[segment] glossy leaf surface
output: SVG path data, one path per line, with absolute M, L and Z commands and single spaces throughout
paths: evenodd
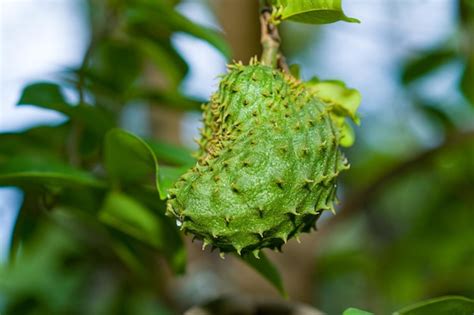
M 153 149 L 142 139 L 126 131 L 119 129 L 113 129 L 107 134 L 105 144 L 105 164 L 109 175 L 114 182 L 125 184 L 141 183 L 145 184 L 151 182 L 152 180 L 158 191 L 161 199 L 166 199 L 168 189 L 172 186 L 174 182 L 188 167 L 180 168 L 167 167 L 162 170 L 159 166 L 157 157 Z M 171 159 L 173 152 L 168 152 L 168 159 Z M 175 153 L 179 154 L 184 153 L 176 148 Z M 154 144 L 154 148 L 160 145 Z
M 69 107 L 66 102 L 62 93 L 60 86 L 54 83 L 48 82 L 37 82 L 29 85 L 24 88 L 21 96 L 18 102 L 18 105 L 33 105 L 47 109 L 49 109 L 64 113 L 68 113 Z
M 18 156 L 0 165 L 0 186 L 25 185 L 56 184 L 63 185 L 70 184 L 74 184 L 98 187 L 103 187 L 104 183 L 99 180 L 89 173 L 80 170 L 63 163 L 52 158 L 48 158 L 39 156 Z
M 341 0 L 282 0 L 278 2 L 283 7 L 281 15 L 283 20 L 290 20 L 303 23 L 314 24 L 324 24 L 333 23 L 338 21 L 342 21 L 354 23 L 358 23 L 361 22 L 357 19 L 346 16 L 342 9 L 342 5 Z
M 106 224 L 164 253 L 173 270 L 178 273 L 182 273 L 185 269 L 186 257 L 184 246 L 178 233 L 170 225 L 170 220 L 156 213 L 132 197 L 119 192 L 111 192 L 106 198 L 103 206 L 99 214 L 100 220 Z
M 474 313 L 474 300 L 463 297 L 455 296 L 448 296 L 431 299 L 426 301 L 420 302 L 402 309 L 394 313 L 394 315 L 426 315 L 447 314 L 466 315 L 470 315 Z
M 349 308 L 343 312 L 343 315 L 372 315 L 374 314 L 363 310 L 362 310 L 355 308 Z
M 317 78 L 313 78 L 305 84 L 325 103 L 328 105 L 332 117 L 339 129 L 341 136 L 340 142 L 342 146 L 348 147 L 352 146 L 355 140 L 355 131 L 346 119 L 347 116 L 352 119 L 357 125 L 361 122 L 357 114 L 357 110 L 362 100 L 361 98 L 361 94 L 355 89 L 348 88 L 343 82 L 335 80 L 321 81 Z

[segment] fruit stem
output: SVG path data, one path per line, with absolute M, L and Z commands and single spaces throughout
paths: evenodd
M 261 27 L 261 42 L 263 50 L 261 60 L 262 64 L 270 66 L 276 69 L 278 61 L 280 42 L 280 38 L 277 27 L 271 20 L 271 8 L 267 6 L 264 6 L 261 11 L 260 17 Z

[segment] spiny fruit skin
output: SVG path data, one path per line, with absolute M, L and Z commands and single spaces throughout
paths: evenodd
M 200 147 L 197 165 L 181 177 L 170 192 L 167 213 L 177 216 L 183 230 L 204 241 L 204 246 L 209 244 L 223 252 L 255 253 L 264 248 L 280 249 L 288 239 L 312 228 L 323 210 L 332 209 L 335 200 L 336 178 L 340 171 L 348 168 L 347 161 L 338 149 L 339 135 L 330 117 L 327 106 L 306 89 L 302 83 L 282 72 L 257 63 L 246 66 L 238 64 L 229 67 L 231 71 L 221 79 L 219 89 L 204 108 L 204 127 L 201 132 Z

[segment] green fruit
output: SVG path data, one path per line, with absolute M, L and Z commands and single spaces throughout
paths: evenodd
M 229 67 L 231 71 L 222 78 L 218 90 L 204 108 L 204 126 L 202 130 L 197 165 L 181 177 L 170 192 L 167 211 L 178 218 L 184 231 L 192 233 L 206 244 L 219 248 L 221 252 L 256 253 L 263 248 L 280 248 L 288 239 L 311 229 L 323 210 L 332 209 L 335 201 L 336 179 L 341 170 L 348 169 L 348 163 L 338 148 L 340 135 L 330 115 L 328 106 L 320 100 L 302 83 L 278 70 L 256 63 L 246 66 L 238 64 Z

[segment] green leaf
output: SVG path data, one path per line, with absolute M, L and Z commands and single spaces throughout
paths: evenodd
M 111 113 L 107 111 L 100 107 L 89 105 L 84 104 L 80 104 L 80 105 L 72 107 L 71 118 L 76 119 L 82 122 L 88 129 L 92 131 L 98 135 L 103 135 L 108 130 L 114 127 L 115 123 Z
M 44 201 L 44 192 L 41 192 L 41 189 L 35 189 L 36 187 L 32 189 L 24 189 L 24 194 L 22 204 L 15 222 L 11 237 L 9 253 L 12 260 L 16 259 L 21 244 L 28 241 L 34 237 L 37 228 L 40 223 L 43 212 L 38 210 L 38 206 L 43 199 Z
M 92 78 L 97 81 L 111 92 L 119 96 L 123 96 L 138 79 L 144 66 L 142 54 L 132 41 L 114 39 L 100 42 L 91 59 L 90 67 L 84 72 L 90 80 Z
M 461 90 L 464 95 L 469 102 L 470 102 L 473 107 L 474 105 L 474 56 L 471 61 L 466 67 L 462 76 L 461 81 Z
M 173 91 L 162 91 L 152 90 L 145 88 L 141 88 L 130 93 L 130 98 L 151 102 L 151 105 L 157 105 L 169 107 L 173 109 L 186 110 L 192 110 L 197 111 L 201 110 L 202 100 L 198 100 L 191 98 L 185 96 L 177 92 Z
M 164 245 L 162 238 L 162 231 L 163 229 L 159 220 L 151 211 L 132 198 L 124 194 L 117 192 L 112 192 L 107 197 L 99 214 L 99 219 L 103 222 L 157 249 L 163 249 Z
M 101 108 L 84 104 L 80 104 L 76 106 L 72 106 L 66 102 L 62 93 L 59 85 L 53 83 L 43 82 L 37 82 L 26 87 L 23 91 L 19 101 L 18 100 L 18 105 L 32 105 L 47 109 L 53 110 L 67 115 L 70 119 L 79 121 L 88 129 L 98 135 L 103 135 L 107 129 L 114 127 L 114 122 L 110 114 Z
M 166 245 L 163 252 L 167 259 L 171 267 L 175 273 L 179 274 L 183 274 L 186 270 L 187 255 L 185 246 L 179 230 L 177 227 L 175 220 L 168 217 L 163 217 L 162 219 L 164 223 L 164 234 L 163 238 L 166 243 Z
M 407 63 L 404 67 L 402 75 L 402 81 L 406 84 L 410 83 L 424 76 L 446 64 L 456 58 L 456 52 L 453 48 L 448 48 L 447 49 L 445 45 L 440 48 L 427 52 L 423 54 L 419 57 L 412 60 Z
M 57 160 L 52 158 L 48 158 L 44 156 L 14 156 L 4 163 L 0 165 L 0 186 L 14 186 L 18 185 L 22 186 L 26 185 L 53 184 L 62 185 L 71 184 L 75 184 L 96 187 L 100 188 L 106 185 L 89 173 L 83 171 L 72 167 Z
M 61 207 L 56 207 L 49 212 L 49 218 L 65 231 L 75 231 L 74 236 L 83 246 L 91 247 L 99 250 L 102 252 L 110 251 L 110 254 L 114 255 L 119 259 L 132 271 L 142 276 L 146 276 L 144 269 L 143 263 L 124 243 L 119 240 L 113 238 L 103 224 L 98 219 L 95 212 L 91 214 L 77 208 L 71 207 L 63 207 L 61 204 Z M 95 211 L 101 207 L 93 207 Z
M 20 105 L 33 105 L 47 109 L 49 109 L 64 113 L 66 113 L 69 109 L 69 107 L 65 100 L 61 90 L 60 86 L 56 84 L 48 82 L 36 82 L 25 87 L 22 92 L 20 99 L 17 104 Z
M 130 184 L 143 183 L 145 184 L 153 179 L 161 199 L 166 199 L 168 189 L 172 185 L 172 181 L 176 179 L 177 173 L 171 168 L 165 169 L 162 175 L 156 155 L 150 146 L 142 139 L 130 133 L 120 129 L 113 129 L 107 133 L 105 143 L 105 165 L 107 172 L 111 179 L 117 183 Z M 178 172 L 185 172 L 183 170 Z
M 442 104 L 431 103 L 421 100 L 414 103 L 415 108 L 416 108 L 429 119 L 430 122 L 439 124 L 439 126 L 443 128 L 445 132 L 449 132 L 454 131 L 456 127 L 455 122 L 449 115 L 449 112 L 444 108 L 450 108 L 450 106 L 444 103 Z
M 167 258 L 174 272 L 178 274 L 184 273 L 186 265 L 186 250 L 181 235 L 181 233 L 176 223 L 175 218 L 171 218 L 165 215 L 166 201 L 160 200 L 158 192 L 154 187 L 151 189 L 147 187 L 130 187 L 127 191 L 129 195 L 133 196 L 137 200 L 139 200 L 141 204 L 151 210 L 158 215 L 163 223 L 163 238 L 166 245 L 163 253 Z
M 402 309 L 394 313 L 394 315 L 430 315 L 445 314 L 468 315 L 472 315 L 474 312 L 474 300 L 468 298 L 457 296 L 447 296 L 443 297 L 440 297 L 420 302 Z
M 195 164 L 196 160 L 192 156 L 192 154 L 190 150 L 152 139 L 145 139 L 146 143 L 148 144 L 155 154 L 159 160 L 161 163 L 161 161 L 168 164 L 180 166 L 191 166 Z
M 340 132 L 340 145 L 344 147 L 350 147 L 354 144 L 355 140 L 355 132 L 353 128 L 347 120 L 339 118 L 335 120 L 339 122 Z
M 160 73 L 162 73 L 166 80 L 167 85 L 173 88 L 177 88 L 179 84 L 184 78 L 188 71 L 188 66 L 184 60 L 176 51 L 169 42 L 157 41 L 153 41 L 143 36 L 135 41 L 135 46 L 139 48 L 144 55 L 149 58 L 156 67 Z
M 115 181 L 125 183 L 147 182 L 154 177 L 157 182 L 158 176 L 158 163 L 156 157 L 150 147 L 139 137 L 120 129 L 112 129 L 107 134 L 105 138 L 105 165 L 108 175 Z
M 17 155 L 54 155 L 58 157 L 63 156 L 64 146 L 70 129 L 68 122 L 57 126 L 37 126 L 26 130 L 0 134 L 0 161 L 5 160 Z
M 188 167 L 183 167 L 179 168 L 173 167 L 161 167 L 159 174 L 159 182 L 161 190 L 161 191 L 166 192 L 170 189 L 179 178 L 182 175 L 188 170 Z M 160 192 L 160 198 L 165 200 L 168 196 L 164 195 Z
M 347 17 L 342 10 L 341 0 L 280 0 L 278 5 L 282 6 L 281 17 L 284 20 L 290 20 L 303 23 L 314 24 L 326 24 L 340 21 L 344 21 L 354 23 L 361 23 L 358 19 Z
M 361 102 L 361 94 L 355 89 L 348 88 L 344 82 L 335 80 L 320 81 L 318 78 L 314 78 L 309 81 L 306 84 L 317 96 L 331 107 L 331 111 L 337 116 L 343 117 L 346 116 L 350 117 L 354 122 L 359 123 L 359 119 L 356 112 Z
M 134 6 L 134 8 L 127 13 L 129 26 L 136 32 L 146 34 L 157 39 L 162 39 L 169 35 L 170 32 L 182 32 L 206 41 L 220 51 L 228 60 L 231 56 L 231 51 L 229 46 L 225 40 L 222 33 L 195 23 L 190 20 L 175 10 L 172 6 L 165 2 L 161 1 L 150 1 L 144 0 L 138 5 Z
M 346 117 L 350 117 L 357 125 L 361 122 L 356 112 L 361 102 L 361 95 L 357 90 L 349 88 L 343 82 L 334 80 L 326 81 L 321 81 L 317 78 L 314 78 L 307 82 L 306 81 L 306 86 L 312 91 L 325 103 L 328 105 L 333 120 L 339 129 L 341 135 L 340 142 L 342 146 L 349 147 L 355 142 L 355 134 L 353 128 L 345 118 Z
M 343 313 L 343 315 L 373 315 L 373 313 L 362 310 L 355 308 L 347 308 Z
M 14 264 L 2 265 L 0 269 L 0 290 L 4 299 L 2 307 L 8 314 L 25 313 L 21 310 L 27 310 L 26 315 L 33 307 L 37 314 L 57 314 L 62 312 L 67 303 L 77 297 L 77 289 L 83 282 L 88 273 L 84 269 L 80 271 L 73 266 L 68 268 L 63 267 L 69 261 L 75 261 L 85 253 L 81 245 L 74 239 L 75 235 L 64 231 L 52 224 L 42 224 L 38 233 L 22 246 L 22 253 L 17 258 Z M 17 307 L 24 302 L 27 296 L 31 299 L 28 306 Z
M 152 292 L 143 290 L 144 292 L 135 293 L 133 296 L 128 299 L 127 308 L 127 314 L 154 315 L 170 315 L 174 314 L 173 312 L 168 310 L 160 301 L 157 301 L 156 295 Z
M 160 251 L 164 254 L 173 270 L 178 273 L 184 272 L 186 263 L 186 252 L 182 241 L 174 226 L 170 225 L 168 218 L 161 217 L 158 213 L 155 213 L 137 200 L 127 195 L 117 192 L 112 192 L 107 196 L 99 215 L 100 221 Z
M 168 19 L 169 23 L 174 27 L 175 31 L 183 32 L 203 40 L 207 42 L 218 50 L 228 59 L 232 56 L 232 52 L 229 46 L 225 40 L 223 34 L 210 28 L 204 27 L 200 25 L 193 22 L 175 11 L 173 14 L 169 14 Z
M 256 258 L 254 255 L 250 254 L 242 256 L 238 256 L 251 267 L 254 269 L 274 286 L 279 292 L 282 296 L 287 297 L 287 293 L 285 289 L 279 272 L 273 264 L 266 256 L 263 252 L 259 252 L 259 258 Z

